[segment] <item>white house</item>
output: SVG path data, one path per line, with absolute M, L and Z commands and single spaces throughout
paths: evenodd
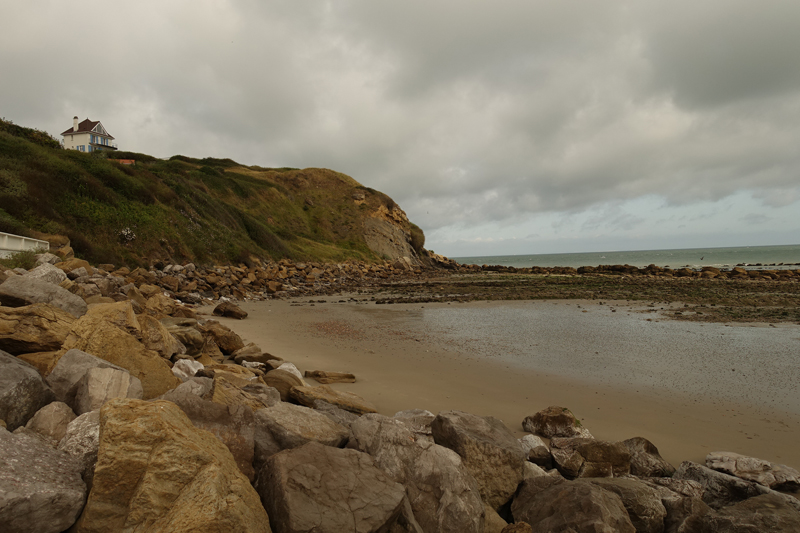
M 114 138 L 105 129 L 99 121 L 92 121 L 87 119 L 79 123 L 79 119 L 76 115 L 73 120 L 73 127 L 67 130 L 62 133 L 63 139 L 62 143 L 65 149 L 72 149 L 87 152 L 102 150 L 117 150 L 117 145 L 113 142 Z

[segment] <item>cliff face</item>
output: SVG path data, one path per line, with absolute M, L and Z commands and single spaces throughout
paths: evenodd
M 195 159 L 178 155 L 164 161 L 144 154 L 125 152 L 80 153 L 29 140 L 28 128 L 0 128 L 0 231 L 21 234 L 36 232 L 68 236 L 78 256 L 100 263 L 143 265 L 157 261 L 210 263 L 215 262 L 247 262 L 249 257 L 327 262 L 396 260 L 406 258 L 409 265 L 419 264 L 424 237 L 391 198 L 381 192 L 365 187 L 349 176 L 328 169 L 273 169 L 241 165 L 229 159 Z M 135 165 L 121 165 L 116 159 L 135 159 Z

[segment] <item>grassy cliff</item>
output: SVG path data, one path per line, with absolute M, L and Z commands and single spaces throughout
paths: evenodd
M 60 149 L 58 142 L 44 132 L 22 127 L 4 120 L 0 122 L 0 231 L 34 236 L 67 235 L 77 255 L 97 263 L 143 265 L 159 260 L 212 262 L 246 262 L 249 257 L 331 262 L 352 259 L 371 261 L 383 259 L 370 250 L 364 239 L 363 220 L 388 212 L 403 213 L 386 194 L 364 187 L 349 176 L 326 169 L 272 169 L 241 165 L 229 159 L 195 159 L 178 155 L 164 161 L 144 154 L 125 152 L 85 153 Z M 402 215 L 398 222 L 415 248 L 421 250 L 425 236 Z M 116 159 L 135 159 L 135 166 L 119 164 Z

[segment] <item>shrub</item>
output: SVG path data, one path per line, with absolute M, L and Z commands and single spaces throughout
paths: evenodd
M 418 254 L 422 252 L 425 242 L 425 237 L 424 232 L 416 225 L 410 222 L 410 230 L 411 238 L 410 243 L 412 247 Z
M 22 268 L 26 270 L 29 270 L 35 267 L 36 263 L 36 254 L 40 252 L 36 250 L 26 250 L 22 251 L 16 252 L 9 257 L 4 259 L 0 259 L 0 264 L 12 269 L 17 268 Z

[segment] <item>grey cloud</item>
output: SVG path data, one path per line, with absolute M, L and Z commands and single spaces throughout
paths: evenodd
M 565 218 L 599 207 L 656 195 L 669 207 L 711 202 L 747 190 L 769 209 L 798 201 L 797 169 L 800 165 L 800 7 L 794 2 L 779 0 L 766 6 L 742 0 L 694 2 L 616 1 L 464 1 L 379 3 L 363 0 L 313 2 L 240 0 L 226 3 L 144 1 L 87 10 L 89 3 L 18 3 L 0 0 L 8 29 L 0 35 L 0 68 L 9 82 L 0 84 L 0 113 L 17 122 L 59 133 L 70 126 L 73 114 L 102 120 L 124 148 L 164 157 L 177 154 L 229 157 L 251 165 L 334 168 L 392 196 L 425 231 L 494 226 L 507 229 L 538 214 L 556 213 Z M 606 231 L 639 222 L 606 212 L 591 224 Z M 69 34 L 89 32 L 105 46 L 73 50 Z

